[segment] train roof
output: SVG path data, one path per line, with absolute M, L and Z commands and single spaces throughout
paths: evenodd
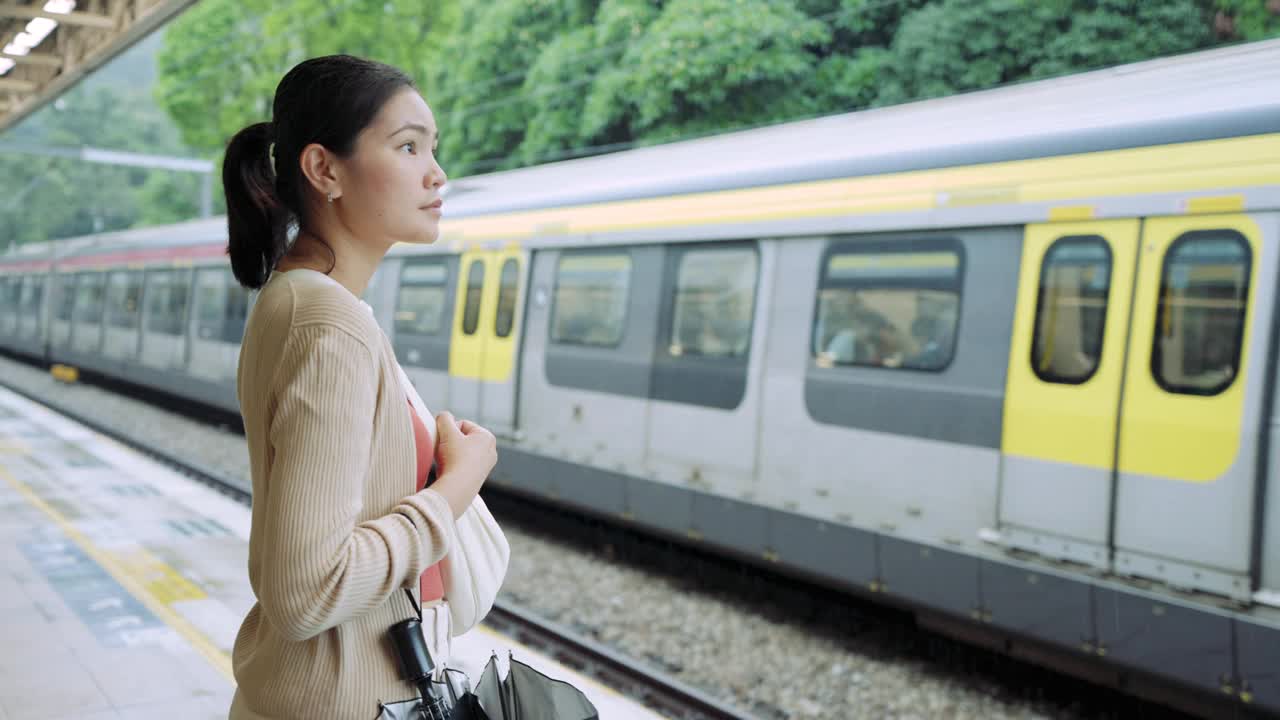
M 1280 39 L 1232 46 L 1015 85 L 765 127 L 704 138 L 466 178 L 450 183 L 446 198 L 450 218 L 528 209 L 563 206 L 945 167 L 1265 133 L 1280 132 Z

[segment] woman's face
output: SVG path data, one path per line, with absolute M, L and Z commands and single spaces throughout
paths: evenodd
M 438 130 L 431 110 L 417 91 L 407 88 L 392 97 L 384 106 L 373 122 L 358 135 L 354 153 L 339 161 L 342 171 L 341 197 L 334 200 L 340 220 L 359 237 L 366 239 L 378 238 L 395 242 L 429 244 L 437 240 L 442 209 L 439 191 L 448 178 L 434 157 L 438 142 Z

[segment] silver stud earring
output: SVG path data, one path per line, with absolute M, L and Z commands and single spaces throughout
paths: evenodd
M 332 192 L 328 192 L 330 193 L 327 193 L 327 202 L 332 203 L 334 199 Z

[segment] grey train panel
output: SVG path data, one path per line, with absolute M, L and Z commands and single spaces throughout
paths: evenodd
M 623 337 L 617 348 L 593 347 L 552 342 L 546 333 L 545 372 L 547 382 L 553 385 L 645 399 L 650 395 L 652 359 L 662 290 L 663 249 L 659 247 L 611 248 L 607 255 L 627 250 L 631 259 L 631 274 Z M 545 254 L 550 276 L 536 278 L 540 283 L 554 288 L 561 252 L 552 251 Z M 548 310 L 548 317 L 554 317 L 555 305 L 553 288 Z M 540 252 L 538 256 L 541 264 L 544 254 Z
M 816 372 L 805 382 L 805 402 L 815 420 L 833 424 L 894 434 L 999 449 L 1001 440 L 1003 411 L 1003 398 L 970 388 L 945 389 L 929 387 L 927 381 L 909 385 L 864 379 L 830 377 Z M 911 371 L 893 370 L 904 374 Z
M 1236 618 L 1234 622 L 1235 628 L 1241 690 L 1252 695 L 1252 703 L 1280 713 L 1280 625 L 1266 625 Z
M 691 526 L 698 533 L 708 542 L 761 558 L 768 549 L 768 509 L 757 505 L 691 490 L 692 500 Z
M 434 335 L 394 333 L 394 324 L 391 325 L 394 349 L 398 359 L 403 365 L 449 372 L 449 350 L 457 292 L 458 256 L 450 256 L 444 259 L 447 272 L 447 277 L 441 329 Z M 399 299 L 396 294 L 391 294 L 389 302 L 394 314 Z M 397 274 L 393 286 L 397 294 L 399 289 L 399 273 L 403 265 L 397 268 Z M 416 260 L 419 256 L 407 256 L 402 258 L 406 263 Z
M 693 523 L 693 500 L 690 492 L 686 489 L 637 478 L 630 478 L 627 487 L 627 512 L 638 522 L 655 529 L 661 530 L 674 535 L 686 536 Z
M 881 580 L 884 592 L 930 607 L 957 615 L 969 617 L 981 607 L 979 584 L 979 559 L 973 556 L 882 535 L 879 540 Z
M 786 512 L 764 509 L 769 525 L 768 546 L 776 555 L 776 562 L 786 567 L 799 569 L 855 587 L 865 588 L 878 578 L 876 534 L 867 531 L 842 525 L 833 524 L 813 518 Z
M 995 448 L 999 447 L 1002 430 L 1002 405 L 1021 257 L 1021 228 L 983 228 L 960 231 L 882 234 L 859 236 L 850 244 L 843 237 L 831 244 L 856 248 L 858 242 L 877 243 L 954 237 L 963 245 L 963 282 L 959 302 L 960 313 L 955 331 L 956 341 L 951 364 L 939 372 L 856 366 L 821 368 L 811 359 L 806 373 L 804 394 L 807 408 L 813 419 L 827 424 Z M 807 319 L 812 322 L 813 299 Z
M 996 562 L 983 561 L 981 567 L 983 603 L 991 624 L 1024 635 L 1071 648 L 1094 642 L 1095 634 L 1093 619 L 1091 588 L 1088 584 L 1064 576 Z
M 551 495 L 552 481 L 557 471 L 565 464 L 536 454 L 527 453 L 508 447 L 501 447 L 492 477 L 513 486 L 548 497 Z
M 1219 691 L 1223 678 L 1230 677 L 1232 670 L 1231 618 L 1207 609 L 1181 605 L 1164 599 L 1097 586 L 1096 590 L 1098 639 L 1110 658 L 1160 673 L 1211 691 Z
M 554 498 L 572 498 L 598 511 L 615 515 L 624 512 L 626 498 L 626 477 L 611 472 L 595 470 L 589 467 L 573 463 L 559 463 L 552 476 L 549 485 Z

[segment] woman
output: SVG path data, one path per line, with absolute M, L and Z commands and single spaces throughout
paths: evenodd
M 476 494 L 497 460 L 495 438 L 486 429 L 443 413 L 433 421 L 396 362 L 392 348 L 361 297 L 384 254 L 397 242 L 428 244 L 437 239 L 445 174 L 434 158 L 437 130 L 433 115 L 409 78 L 394 68 L 345 55 L 306 60 L 286 74 L 275 92 L 272 121 L 240 130 L 227 147 L 223 170 L 232 269 L 242 286 L 262 289 L 247 323 L 240 356 L 238 394 L 251 461 L 253 496 L 248 575 L 257 600 L 244 621 L 234 645 L 233 664 L 238 686 L 229 716 L 234 720 L 265 718 L 375 718 L 380 704 L 416 697 L 414 687 L 402 681 L 385 632 L 416 612 L 404 589 L 422 594 L 425 634 L 437 667 L 447 661 L 450 611 L 442 597 L 459 574 L 481 575 L 461 600 L 483 615 L 506 570 L 506 544 L 466 572 L 455 565 L 466 553 L 460 530 L 479 513 L 492 522 Z M 429 489 L 422 486 L 434 458 L 438 477 Z

